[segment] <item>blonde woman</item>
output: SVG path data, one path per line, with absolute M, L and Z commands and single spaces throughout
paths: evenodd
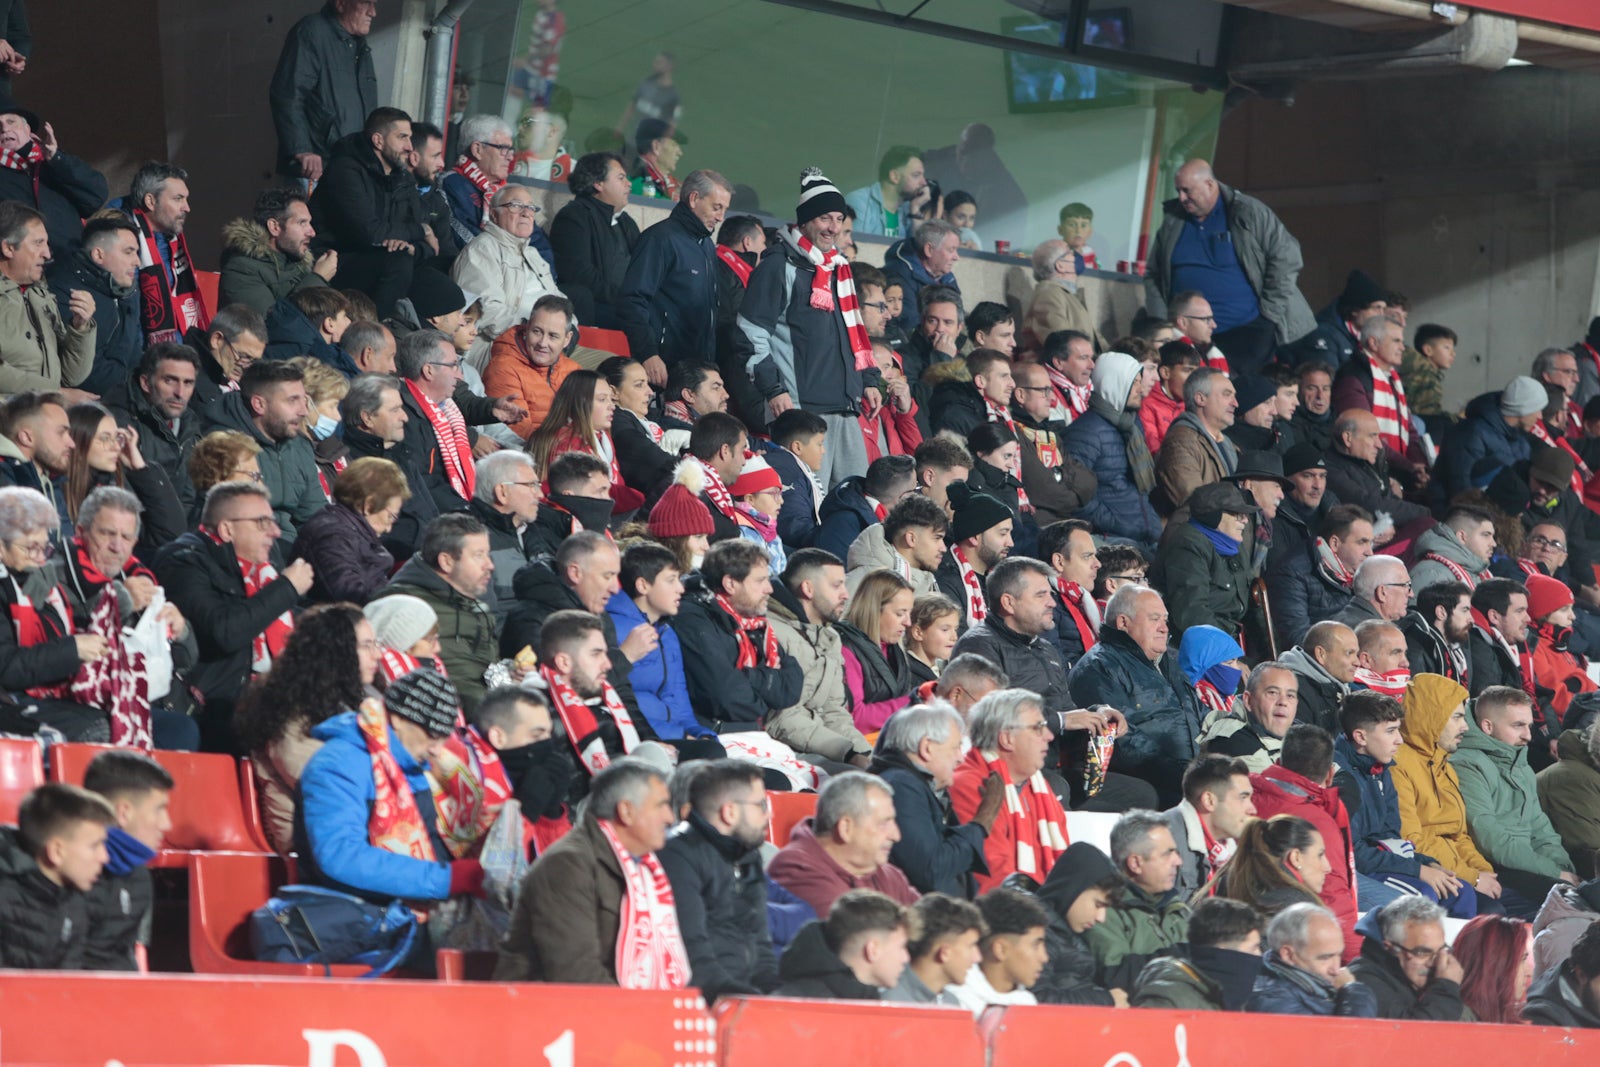
M 877 731 L 890 716 L 908 703 L 915 688 L 908 656 L 900 644 L 909 626 L 915 596 L 909 583 L 891 570 L 877 570 L 867 573 L 853 596 L 845 619 L 835 624 L 842 639 L 845 681 L 852 700 L 854 725 L 865 734 Z

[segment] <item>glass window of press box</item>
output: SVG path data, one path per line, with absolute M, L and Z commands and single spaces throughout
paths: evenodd
M 619 150 L 639 176 L 634 188 L 648 196 L 652 177 L 638 157 L 637 137 L 667 129 L 674 144 L 655 154 L 654 164 L 680 178 L 699 167 L 720 170 L 737 186 L 734 209 L 791 219 L 803 167 L 817 166 L 846 194 L 876 184 L 884 156 L 897 146 L 914 147 L 941 196 L 964 191 L 975 201 L 976 218 L 968 223 L 985 251 L 1023 253 L 1056 234 L 1069 203 L 1092 210 L 1091 247 L 1102 270 L 1141 258 L 1140 235 L 1148 232 L 1181 162 L 1212 153 L 1222 110 L 1218 56 L 1225 8 L 1211 0 L 697 0 L 476 0 L 462 21 L 456 47 L 452 123 L 469 114 L 498 111 L 512 125 L 518 149 L 516 174 L 560 181 L 571 160 L 591 150 Z

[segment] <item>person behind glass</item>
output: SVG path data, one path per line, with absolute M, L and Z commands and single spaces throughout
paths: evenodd
M 859 731 L 869 734 L 881 728 L 891 715 L 907 705 L 914 687 L 907 656 L 900 644 L 909 621 L 914 595 L 910 584 L 889 570 L 869 573 L 856 589 L 845 618 L 835 623 L 841 635 L 846 687 L 852 699 L 854 723 Z
M 604 329 L 617 329 L 619 325 L 613 305 L 620 295 L 623 278 L 641 232 L 635 220 L 625 211 L 631 186 L 622 157 L 612 152 L 591 152 L 580 157 L 566 180 L 574 199 L 557 213 L 550 227 L 549 238 L 554 254 L 553 266 L 565 293 L 574 304 L 579 321 Z
M 912 683 L 918 690 L 936 681 L 950 658 L 957 639 L 961 615 L 960 606 L 941 593 L 927 593 L 919 596 L 913 601 L 904 643 Z
M 625 517 L 643 505 L 644 495 L 623 482 L 611 431 L 616 409 L 616 394 L 610 385 L 594 371 L 578 370 L 569 374 L 556 392 L 543 423 L 528 439 L 528 450 L 538 468 L 546 468 L 563 454 L 575 451 L 595 456 L 609 468 L 609 490 L 617 517 Z
M 181 535 L 189 525 L 176 491 L 166 471 L 146 462 L 138 447 L 138 435 L 131 429 L 119 429 L 113 416 L 98 403 L 88 402 L 67 409 L 74 448 L 69 456 L 64 488 L 57 499 L 63 538 L 69 538 L 85 498 L 95 489 L 104 486 L 126 487 L 137 496 L 143 508 L 139 551 L 151 558 L 157 548 Z
M 302 771 L 324 742 L 312 736 L 313 729 L 333 716 L 355 710 L 367 695 L 377 670 L 380 651 L 373 626 L 353 603 L 315 605 L 300 617 L 272 670 L 253 681 L 234 711 L 234 728 L 242 750 L 250 755 L 255 786 L 260 799 L 262 823 L 270 845 L 282 856 L 293 851 L 297 790 Z
M 411 493 L 403 472 L 391 461 L 375 457 L 359 457 L 334 479 L 331 505 L 317 514 L 302 527 L 288 557 L 305 560 L 312 565 L 317 576 L 305 598 L 310 603 L 353 602 L 361 605 L 371 599 L 387 582 L 395 566 L 394 558 L 384 544 Z

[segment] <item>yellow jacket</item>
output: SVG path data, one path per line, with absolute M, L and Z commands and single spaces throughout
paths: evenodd
M 1469 698 L 1466 688 L 1440 675 L 1419 674 L 1412 677 L 1403 702 L 1405 716 L 1401 727 L 1404 743 L 1397 754 L 1392 769 L 1404 837 L 1412 842 L 1418 852 L 1431 857 L 1470 885 L 1476 882 L 1478 874 L 1495 870 L 1476 848 L 1469 834 L 1466 809 L 1456 774 L 1438 740 L 1452 712 Z

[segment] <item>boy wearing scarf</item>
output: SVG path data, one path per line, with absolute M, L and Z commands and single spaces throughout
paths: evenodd
M 114 749 L 97 755 L 86 770 L 84 788 L 104 798 L 115 813 L 116 821 L 108 828 L 106 840 L 107 861 L 88 896 L 87 942 L 82 967 L 89 970 L 138 971 L 137 949 L 149 945 L 153 886 L 148 865 L 156 856 L 171 825 L 168 802 L 175 782 L 166 770 L 149 756 L 127 749 Z

